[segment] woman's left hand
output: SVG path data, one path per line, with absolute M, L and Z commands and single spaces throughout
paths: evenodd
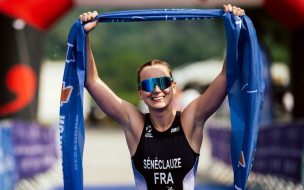
M 228 11 L 233 13 L 235 15 L 240 17 L 244 15 L 245 15 L 245 11 L 244 10 L 240 8 L 235 6 L 231 6 L 231 4 L 227 4 L 229 5 L 223 5 L 224 9 L 224 12 Z

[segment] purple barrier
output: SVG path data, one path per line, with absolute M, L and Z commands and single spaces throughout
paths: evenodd
M 220 160 L 227 164 L 231 165 L 231 161 L 230 142 L 230 138 L 231 132 L 230 130 L 217 127 L 213 126 L 209 126 L 208 129 L 209 140 L 211 141 L 212 149 L 212 157 Z
M 297 183 L 301 182 L 301 165 L 303 145 L 303 135 L 304 123 L 288 123 L 284 124 L 273 124 L 269 127 L 265 127 L 264 129 L 259 131 L 256 151 L 252 169 L 253 172 L 255 172 L 266 175 L 267 174 L 273 175 L 284 178 L 286 180 L 290 180 Z M 230 130 L 213 125 L 208 127 L 208 132 L 212 146 L 212 156 L 230 165 L 231 165 L 230 144 Z
M 13 140 L 15 147 L 15 152 L 17 160 L 18 173 L 20 178 L 29 178 L 39 173 L 44 172 L 50 168 L 54 164 L 58 157 L 57 153 L 55 137 L 55 132 L 53 128 L 46 128 L 42 127 L 36 123 L 20 121 L 14 121 L 13 124 Z

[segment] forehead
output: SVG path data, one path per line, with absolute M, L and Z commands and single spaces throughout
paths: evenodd
M 154 65 L 152 66 L 148 66 L 143 69 L 140 74 L 140 79 L 141 81 L 146 79 L 151 78 L 165 76 L 170 76 L 169 71 L 167 67 L 162 65 Z

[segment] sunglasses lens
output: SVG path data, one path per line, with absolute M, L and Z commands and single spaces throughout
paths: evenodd
M 171 86 L 171 82 L 169 77 L 163 77 L 158 79 L 160 79 L 160 80 L 158 84 L 159 88 L 162 90 L 163 90 Z
M 159 77 L 157 78 L 153 78 L 147 79 L 143 81 L 142 80 L 141 86 L 142 90 L 149 92 L 155 91 L 154 90 L 156 83 L 160 89 L 163 90 L 171 86 L 171 78 L 169 77 Z
M 154 90 L 154 86 L 156 85 L 153 85 L 153 81 L 151 79 L 147 79 L 147 80 L 142 81 L 142 87 L 141 85 L 142 89 L 143 90 L 148 92 L 152 92 Z

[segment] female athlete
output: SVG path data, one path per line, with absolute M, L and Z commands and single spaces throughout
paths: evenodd
M 87 35 L 87 78 L 85 86 L 98 105 L 106 114 L 117 122 L 123 127 L 127 143 L 131 156 L 136 188 L 140 190 L 145 189 L 175 189 L 173 190 L 184 189 L 188 190 L 194 189 L 196 173 L 200 150 L 203 138 L 204 125 L 206 121 L 219 107 L 227 94 L 226 65 L 226 60 L 224 62 L 222 70 L 204 94 L 191 102 L 182 112 L 178 112 L 172 108 L 172 103 L 173 97 L 176 92 L 176 83 L 173 78 L 169 65 L 165 62 L 157 60 L 153 60 L 143 65 L 138 71 L 138 86 L 137 90 L 140 97 L 149 108 L 149 114 L 144 114 L 131 104 L 117 97 L 105 83 L 99 78 L 89 43 L 89 35 Z M 228 11 L 237 16 L 244 16 L 244 10 L 230 5 L 224 5 L 224 12 Z M 82 22 L 87 22 L 93 20 L 99 14 L 95 11 L 82 14 L 79 17 Z M 97 25 L 98 21 L 84 25 L 84 29 L 87 34 Z

